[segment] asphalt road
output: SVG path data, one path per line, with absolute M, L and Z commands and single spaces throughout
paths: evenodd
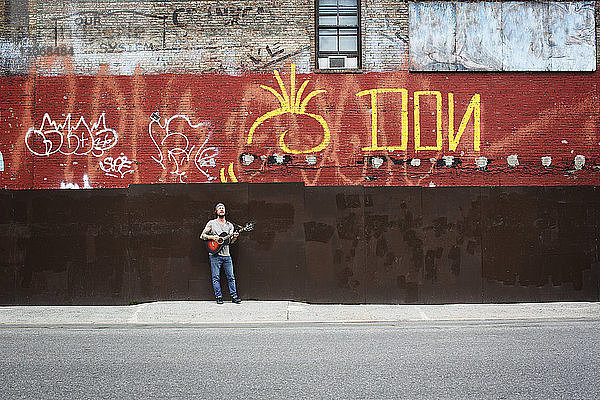
M 291 324 L 185 327 L 38 328 L 0 328 L 0 399 L 103 398 L 108 399 L 235 398 L 294 398 L 327 399 L 339 398 L 474 399 L 600 399 L 600 380 L 599 321 L 556 321 L 485 322 L 448 322 L 380 324 Z

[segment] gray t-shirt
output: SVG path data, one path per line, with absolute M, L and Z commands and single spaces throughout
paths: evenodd
M 220 236 L 222 232 L 230 234 L 234 231 L 234 227 L 231 222 L 227 221 L 225 225 L 223 225 L 216 219 L 208 221 L 205 228 L 202 233 L 204 235 L 213 235 Z M 216 254 L 222 256 L 230 256 L 229 245 L 224 245 L 221 250 Z

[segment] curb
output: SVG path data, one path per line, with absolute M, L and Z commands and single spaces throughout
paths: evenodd
M 0 327 L 19 326 L 27 327 L 42 326 L 184 326 L 222 324 L 251 324 L 342 323 L 445 322 L 460 321 L 469 322 L 484 321 L 547 320 L 600 320 L 600 302 L 527 303 L 509 304 L 460 304 L 438 305 L 320 305 L 288 301 L 245 301 L 241 304 L 230 304 L 218 305 L 214 302 L 202 301 L 177 301 L 175 302 L 157 302 L 126 306 L 12 306 L 0 307 Z

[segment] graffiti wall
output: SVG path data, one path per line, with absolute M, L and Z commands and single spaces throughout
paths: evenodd
M 419 74 L 405 72 L 361 74 L 298 74 L 293 63 L 288 67 L 265 74 L 236 77 L 224 75 L 150 75 L 114 76 L 107 71 L 99 76 L 29 76 L 0 78 L 1 102 L 0 129 L 0 184 L 5 188 L 120 188 L 136 183 L 302 182 L 306 185 L 427 186 L 518 185 L 579 185 L 600 183 L 600 81 L 598 73 L 550 73 L 537 76 L 529 73 L 477 74 L 443 73 Z
M 0 67 L 4 76 L 0 78 L 0 187 L 13 189 L 94 188 L 122 188 L 141 183 L 301 182 L 307 185 L 413 186 L 566 185 L 597 184 L 600 170 L 599 96 L 597 65 L 598 5 L 591 2 L 409 2 L 401 0 L 363 0 L 356 3 L 360 13 L 360 68 L 350 72 L 316 70 L 315 55 L 319 27 L 318 2 L 311 0 L 259 1 L 153 1 L 103 0 L 92 2 L 14 0 L 1 7 Z

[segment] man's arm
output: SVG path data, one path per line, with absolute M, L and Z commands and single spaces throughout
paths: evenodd
M 204 240 L 218 240 L 218 236 L 210 234 L 212 230 L 212 227 L 209 221 L 205 227 L 203 231 L 200 236 L 201 239 Z

